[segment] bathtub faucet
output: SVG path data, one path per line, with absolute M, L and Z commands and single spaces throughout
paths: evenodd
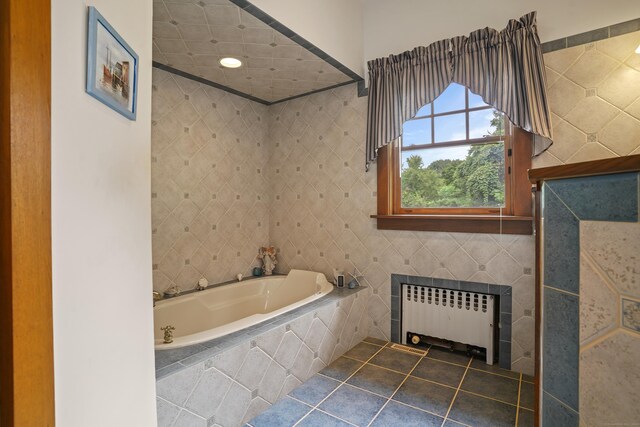
M 156 302 L 162 299 L 162 295 L 158 292 L 157 291 L 153 291 L 153 306 L 155 307 Z
M 163 343 L 168 344 L 172 343 L 173 341 L 173 332 L 175 329 L 175 327 L 171 325 L 168 325 L 164 327 L 159 328 L 164 332 L 164 336 Z

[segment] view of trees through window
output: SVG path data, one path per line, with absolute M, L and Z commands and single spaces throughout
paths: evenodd
M 401 140 L 401 204 L 403 208 L 433 208 L 472 207 L 495 208 L 505 206 L 505 180 L 504 115 L 483 102 L 481 98 L 462 86 L 453 83 L 432 103 L 421 108 L 416 117 L 405 123 Z

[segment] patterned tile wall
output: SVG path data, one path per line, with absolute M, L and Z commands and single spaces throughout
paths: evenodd
M 512 285 L 514 290 L 512 367 L 530 374 L 533 368 L 533 277 L 534 243 L 532 237 L 447 233 L 420 233 L 377 230 L 369 215 L 375 211 L 375 167 L 369 174 L 363 171 L 366 98 L 357 98 L 354 85 L 320 93 L 268 108 L 154 69 L 153 167 L 154 287 L 160 291 L 175 283 L 190 289 L 201 275 L 214 282 L 232 279 L 239 272 L 249 270 L 257 247 L 270 241 L 280 248 L 278 271 L 285 272 L 292 267 L 313 268 L 331 275 L 333 268 L 361 270 L 376 292 L 370 309 L 371 335 L 389 339 L 390 318 L 390 273 L 398 273 Z M 640 58 L 632 52 L 640 42 L 640 31 L 590 44 L 545 54 L 555 137 L 553 148 L 533 161 L 536 167 L 640 152 Z M 217 171 L 186 167 L 187 160 L 202 168 L 212 166 L 215 160 Z M 194 187 L 191 175 L 206 174 Z M 183 136 L 184 128 L 189 128 L 192 138 Z M 206 163 L 197 152 L 210 157 Z
M 355 267 L 364 274 L 366 283 L 373 288 L 368 310 L 370 321 L 369 335 L 385 339 L 390 339 L 391 274 L 396 273 L 509 285 L 513 287 L 513 319 L 512 369 L 533 374 L 534 328 L 534 239 L 530 236 L 394 231 L 377 230 L 371 215 L 376 211 L 376 177 L 375 164 L 368 174 L 364 172 L 364 145 L 367 97 L 357 98 L 356 84 L 270 106 L 269 140 L 270 230 L 271 243 L 280 249 L 278 271 L 285 272 L 292 268 L 312 269 L 323 272 L 331 278 L 333 267 L 351 273 Z
M 280 326 L 213 357 L 157 381 L 158 427 L 179 425 L 200 426 L 237 426 L 251 419 L 361 341 L 367 336 L 368 320 L 366 313 L 367 299 L 371 293 L 364 290 L 304 315 L 285 325 Z
M 320 89 L 351 80 L 347 75 L 244 10 L 227 0 L 211 0 L 195 2 L 180 0 L 154 0 L 153 60 L 177 69 L 198 76 L 270 102 Z M 226 56 L 236 57 L 244 63 L 243 67 L 232 69 L 222 67 L 217 61 Z
M 634 404 L 640 397 L 637 385 L 640 380 L 640 364 L 634 355 L 640 350 L 640 336 L 636 328 L 638 320 L 633 310 L 640 305 L 640 228 L 638 209 L 640 174 L 635 172 L 547 181 L 543 185 L 544 210 L 543 215 L 544 259 L 542 335 L 542 353 L 543 425 L 620 425 L 632 423 L 640 417 L 638 406 Z
M 640 351 L 640 256 L 640 223 L 597 221 L 582 221 L 580 225 L 581 258 L 580 267 L 580 382 L 579 409 L 581 421 L 588 425 L 620 424 L 631 423 L 640 418 L 640 410 L 635 403 L 640 401 L 640 362 L 637 355 Z M 608 390 L 603 395 L 602 390 Z
M 554 145 L 545 153 L 534 160 L 533 167 L 550 166 L 640 153 L 640 56 L 634 52 L 640 42 L 640 31 L 544 54 L 548 89 L 554 129 Z M 637 258 L 629 259 L 637 250 L 622 250 L 618 247 L 594 250 L 625 228 L 626 236 L 635 236 L 640 231 L 636 224 L 582 222 L 580 226 L 580 239 L 582 243 L 579 266 L 580 313 L 579 336 L 580 344 L 579 409 L 581 422 L 591 425 L 637 419 L 637 405 L 626 403 L 639 399 L 636 388 L 639 379 L 628 376 L 638 371 L 635 360 L 626 356 L 640 351 L 639 340 L 633 338 L 633 324 L 639 325 L 640 311 L 637 292 L 634 297 L 629 289 L 620 289 L 620 285 L 632 286 L 631 277 L 618 277 L 621 269 L 630 268 L 629 272 L 638 271 Z M 569 415 L 573 413 L 555 400 L 545 398 L 545 408 L 554 408 L 544 412 Z M 625 258 L 625 265 L 611 266 Z M 603 234 L 603 227 L 612 229 Z M 616 206 L 621 200 L 616 196 Z
M 534 160 L 533 167 L 541 167 L 635 154 L 640 154 L 640 56 L 634 52 L 640 43 L 640 31 L 544 54 L 547 76 L 547 81 L 555 142 L 548 151 Z
M 252 266 L 258 265 L 256 258 L 258 247 L 266 245 L 269 239 L 269 225 L 268 212 L 269 199 L 266 168 L 268 157 L 267 142 L 268 110 L 265 106 L 154 68 L 152 103 L 152 196 L 153 262 L 154 289 L 161 292 L 176 284 L 184 290 L 194 288 L 200 278 L 205 277 L 212 283 L 232 280 L 239 273 L 249 275 Z

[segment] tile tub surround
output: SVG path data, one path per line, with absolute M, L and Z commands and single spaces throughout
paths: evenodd
M 333 267 L 350 273 L 355 266 L 364 274 L 365 282 L 374 289 L 368 311 L 371 336 L 386 340 L 391 338 L 391 273 L 506 285 L 512 287 L 512 369 L 533 374 L 534 330 L 534 240 L 532 236 L 499 235 L 378 230 L 370 215 L 376 212 L 376 173 L 374 164 L 367 174 L 364 170 L 364 146 L 367 97 L 358 98 L 355 84 L 270 106 L 269 139 L 270 159 L 268 163 L 270 192 L 270 240 L 279 250 L 277 271 L 286 272 L 293 267 L 323 272 L 331 278 Z
M 640 301 L 640 226 L 638 209 L 640 173 L 621 173 L 600 176 L 546 181 L 543 187 L 543 234 L 544 256 L 542 334 L 542 403 L 543 425 L 592 425 L 632 423 L 640 419 L 640 413 L 636 403 L 640 398 L 638 387 L 640 383 L 640 360 L 635 356 L 640 349 L 640 336 L 628 323 L 629 306 Z
M 236 426 L 252 418 L 355 346 L 367 335 L 368 321 L 366 314 L 367 301 L 371 294 L 371 288 L 360 288 L 355 290 L 336 289 L 330 294 L 308 305 L 276 318 L 267 324 L 258 325 L 227 337 L 211 341 L 196 349 L 196 354 L 181 353 L 179 349 L 156 352 L 157 367 L 156 376 L 158 423 L 159 427 L 179 425 L 204 426 L 218 425 L 225 427 Z
M 259 265 L 256 257 L 258 248 L 267 244 L 269 240 L 268 204 L 269 200 L 266 175 L 268 110 L 265 106 L 154 68 L 153 72 L 152 113 L 152 211 L 153 275 L 154 289 L 161 292 L 176 284 L 184 290 L 193 289 L 201 277 L 207 278 L 211 284 L 234 279 L 238 272 L 250 277 L 252 267 Z
M 429 348 L 424 357 L 388 347 L 389 343 L 373 338 L 366 338 L 343 356 L 296 388 L 270 408 L 248 422 L 247 426 L 255 427 L 278 426 L 365 426 L 388 427 L 402 425 L 427 426 L 533 426 L 533 379 L 522 374 L 490 367 L 464 355 Z
M 499 366 L 504 369 L 511 369 L 512 327 L 511 323 L 512 313 L 512 287 L 509 286 L 472 282 L 425 277 L 391 274 L 391 305 L 392 309 L 391 320 L 391 342 L 402 343 L 402 285 L 404 284 L 437 288 L 459 290 L 467 292 L 475 292 L 497 296 L 497 313 L 499 313 L 499 339 L 498 348 L 494 349 L 494 355 L 498 356 Z

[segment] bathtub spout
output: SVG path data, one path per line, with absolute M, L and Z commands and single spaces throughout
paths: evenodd
M 162 295 L 158 292 L 157 291 L 153 291 L 153 306 L 155 307 L 156 302 L 162 299 Z

